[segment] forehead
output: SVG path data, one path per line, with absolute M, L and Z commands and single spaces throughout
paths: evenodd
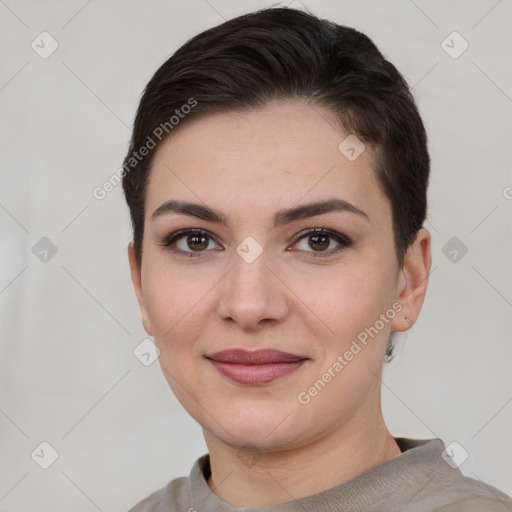
M 363 147 L 354 136 L 343 131 L 334 114 L 320 107 L 314 107 L 303 102 L 288 102 L 246 112 L 227 112 L 211 114 L 187 122 L 159 147 L 153 159 L 146 196 L 146 210 L 148 216 L 164 202 L 170 199 L 184 199 L 207 204 L 223 211 L 244 209 L 248 212 L 272 210 L 293 205 L 301 201 L 307 202 L 335 196 L 347 200 L 359 207 L 368 209 L 378 216 L 386 215 L 389 204 L 378 184 L 373 168 L 373 157 L 368 146 L 359 154 Z

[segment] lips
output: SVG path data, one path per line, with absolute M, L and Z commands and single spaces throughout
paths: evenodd
M 298 355 L 271 349 L 264 349 L 250 352 L 242 349 L 228 349 L 205 356 L 222 375 L 236 382 L 246 384 L 265 384 L 290 374 L 303 365 L 309 359 Z
M 209 359 L 226 363 L 232 363 L 248 365 L 255 365 L 273 363 L 286 363 L 295 362 L 306 358 L 289 353 L 271 349 L 263 349 L 252 352 L 240 349 L 229 349 L 218 352 L 206 357 Z

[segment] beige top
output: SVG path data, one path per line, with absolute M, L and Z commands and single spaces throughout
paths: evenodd
M 453 468 L 440 456 L 446 447 L 440 439 L 422 440 L 395 438 L 403 454 L 378 464 L 350 480 L 317 494 L 280 504 L 261 507 L 247 507 L 237 508 L 220 499 L 208 486 L 207 481 L 210 475 L 209 454 L 205 454 L 195 461 L 189 476 L 175 479 L 133 507 L 129 512 L 258 512 L 303 512 L 307 511 L 324 512 L 429 512 L 433 511 L 452 512 L 512 512 L 512 499 L 501 491 L 480 481 L 464 476 L 458 468 Z

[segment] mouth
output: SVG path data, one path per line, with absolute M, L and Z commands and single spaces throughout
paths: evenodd
M 302 366 L 309 358 L 285 352 L 269 349 L 264 349 L 252 352 L 240 349 L 227 349 L 204 357 L 224 376 L 236 382 L 244 384 L 266 384 L 290 374 Z

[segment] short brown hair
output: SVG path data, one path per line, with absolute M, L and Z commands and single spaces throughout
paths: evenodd
M 136 114 L 130 146 L 123 164 L 123 188 L 130 212 L 136 258 L 140 267 L 142 260 L 142 243 L 144 232 L 145 196 L 152 157 L 161 143 L 188 120 L 210 112 L 241 111 L 264 107 L 273 100 L 302 99 L 314 106 L 321 106 L 333 112 L 347 132 L 355 135 L 374 149 L 376 173 L 380 184 L 391 204 L 395 246 L 398 263 L 402 266 L 407 249 L 426 218 L 427 197 L 430 163 L 425 130 L 413 98 L 403 77 L 392 64 L 385 59 L 370 38 L 356 30 L 297 10 L 285 8 L 270 8 L 240 16 L 200 33 L 181 46 L 155 73 L 145 88 Z

